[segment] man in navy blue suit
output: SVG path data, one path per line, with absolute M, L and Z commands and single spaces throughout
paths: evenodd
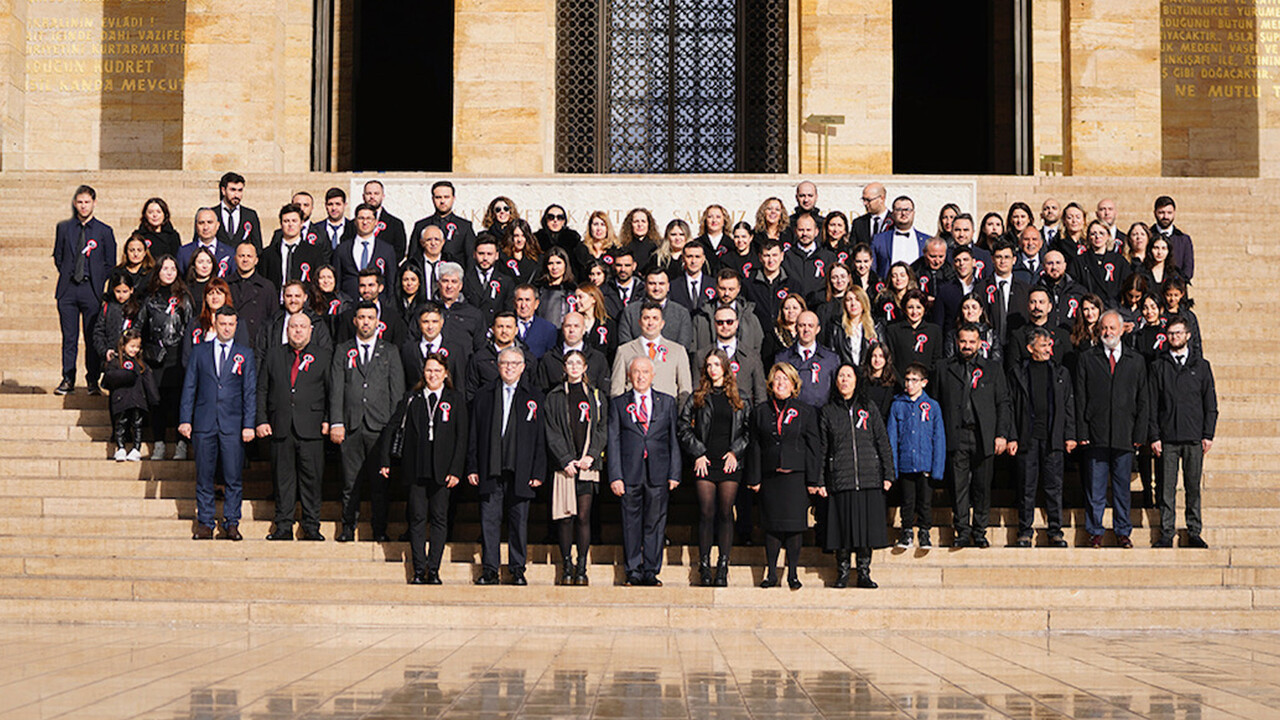
M 376 269 L 383 278 L 391 277 L 397 265 L 394 249 L 379 237 L 376 231 L 378 222 L 375 208 L 367 204 L 360 204 L 355 211 L 356 235 L 341 242 L 331 258 L 331 264 L 336 268 L 340 290 L 349 297 L 358 297 L 358 278 L 360 271 L 369 268 Z
M 62 379 L 55 392 L 60 396 L 73 392 L 80 329 L 82 325 L 86 343 L 85 359 L 87 388 L 90 395 L 100 395 L 98 383 L 102 362 L 91 342 L 102 306 L 102 296 L 108 275 L 115 264 L 116 245 L 112 228 L 93 216 L 96 203 L 96 191 L 90 186 L 80 185 L 73 196 L 73 217 L 59 223 L 56 228 L 53 257 L 58 276 L 55 295 L 60 319 L 62 336 Z
M 632 389 L 612 399 L 609 408 L 607 453 L 611 491 L 620 498 L 626 585 L 662 586 L 658 576 L 661 569 L 669 495 L 681 481 L 681 457 L 676 432 L 677 411 L 675 398 L 652 389 L 654 370 L 652 361 L 642 356 L 633 359 L 627 368 Z
M 819 409 L 828 402 L 840 363 L 839 355 L 817 342 L 820 323 L 816 313 L 804 310 L 797 319 L 797 339 L 795 344 L 781 351 L 772 359 L 772 363 L 789 363 L 798 373 L 802 382 L 798 397 L 800 401 Z
M 180 247 L 176 258 L 180 272 L 185 273 L 196 251 L 201 248 L 208 248 L 216 261 L 214 273 L 217 277 L 227 279 L 233 269 L 233 246 L 219 240 L 219 224 L 215 210 L 204 208 L 197 212 L 195 220 L 197 236 L 193 241 Z
M 930 236 L 914 228 L 914 201 L 906 196 L 900 196 L 893 201 L 891 215 L 894 226 L 875 235 L 872 241 L 872 251 L 877 274 L 882 278 L 887 278 L 891 266 L 896 262 L 902 261 L 909 265 L 923 254 L 926 242 Z
M 558 340 L 558 331 L 554 324 L 536 313 L 539 303 L 537 291 L 533 286 L 526 284 L 517 287 L 515 291 L 515 311 L 517 318 L 517 335 L 535 360 L 539 360 Z
M 251 348 L 234 341 L 238 319 L 236 311 L 228 305 L 218 309 L 215 318 L 215 341 L 194 346 L 185 374 L 180 404 L 178 433 L 193 441 L 197 474 L 197 526 L 193 540 L 212 539 L 215 522 L 214 475 L 219 466 L 226 487 L 223 511 L 224 538 L 236 541 L 243 539 L 238 527 L 241 516 L 243 443 L 253 441 L 256 415 L 256 362 Z

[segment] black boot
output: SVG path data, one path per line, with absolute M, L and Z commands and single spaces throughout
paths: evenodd
M 865 554 L 860 552 L 856 560 L 857 569 L 856 586 L 860 588 L 873 589 L 877 588 L 878 584 L 873 581 L 870 576 L 871 553 L 868 549 Z
M 713 583 L 713 578 L 709 554 L 701 556 L 699 563 L 699 571 L 700 585 L 704 587 L 710 587 Z
M 851 569 L 851 554 L 849 550 L 837 550 L 836 553 L 838 573 L 832 587 L 843 589 L 848 587 Z
M 588 586 L 589 582 L 586 565 L 587 565 L 587 558 L 584 556 L 579 556 L 574 578 L 574 584 L 578 586 Z
M 130 428 L 127 416 L 122 414 L 115 419 L 112 435 L 117 449 L 117 459 L 123 459 L 128 438 Z
M 574 566 L 570 557 L 566 555 L 562 561 L 562 573 L 559 584 L 567 586 L 574 584 L 575 576 Z
M 721 556 L 718 561 L 715 574 L 714 583 L 714 587 L 727 587 L 727 581 L 730 561 L 728 556 Z
M 131 418 L 130 427 L 133 447 L 140 453 L 143 441 L 143 435 L 144 413 L 138 412 Z

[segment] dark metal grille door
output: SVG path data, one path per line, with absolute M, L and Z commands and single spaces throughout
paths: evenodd
M 681 173 L 786 172 L 786 114 L 787 58 L 786 0 L 558 0 L 557 37 L 557 171 L 562 172 Z

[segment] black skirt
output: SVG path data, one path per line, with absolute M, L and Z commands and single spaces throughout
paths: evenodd
M 803 471 L 790 473 L 767 473 L 763 475 L 757 501 L 761 515 L 761 527 L 766 533 L 777 534 L 806 531 L 808 527 L 809 500 Z
M 829 500 L 825 544 L 827 550 L 851 550 L 857 548 L 882 548 L 890 546 L 887 530 L 887 509 L 884 492 L 878 489 L 864 490 L 837 491 Z

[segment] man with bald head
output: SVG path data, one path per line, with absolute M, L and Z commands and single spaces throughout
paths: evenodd
M 1019 248 L 1015 258 L 1013 270 L 1014 277 L 1030 285 L 1034 285 L 1039 279 L 1044 270 L 1043 257 L 1046 245 L 1039 230 L 1029 224 L 1019 235 L 1018 242 Z
M 607 452 L 610 491 L 620 498 L 626 585 L 662 586 L 658 576 L 661 569 L 669 494 L 681 481 L 681 456 L 676 431 L 677 418 L 676 399 L 653 388 L 654 364 L 648 357 L 636 356 L 626 365 L 630 390 L 611 399 L 609 406 Z
M 196 236 L 192 241 L 180 247 L 176 258 L 180 272 L 185 275 L 189 264 L 196 251 L 202 248 L 208 249 L 212 253 L 215 260 L 214 275 L 225 279 L 233 268 L 233 247 L 219 238 L 219 227 L 217 213 L 211 208 L 202 208 L 197 212 L 195 220 Z
M 1102 198 L 1096 206 L 1096 218 L 1103 223 L 1111 235 L 1112 245 L 1109 249 L 1119 251 L 1123 244 L 1127 242 L 1127 234 L 1119 230 L 1117 224 L 1117 213 L 1115 201 L 1110 198 Z
M 851 233 L 855 244 L 870 244 L 875 235 L 890 227 L 891 220 L 886 202 L 886 190 L 880 182 L 872 182 L 863 188 L 860 199 L 866 212 L 853 220 Z
M 571 350 L 583 353 L 587 366 L 586 377 L 592 386 L 607 392 L 610 386 L 610 369 L 607 359 L 603 353 L 585 341 L 585 320 L 582 314 L 574 311 L 565 314 L 561 324 L 562 341 L 555 344 L 539 359 L 536 381 L 537 386 L 546 394 L 552 387 L 564 381 L 564 358 Z
M 773 363 L 788 363 L 798 371 L 801 382 L 798 400 L 819 409 L 828 401 L 840 362 L 838 354 L 817 342 L 820 325 L 817 315 L 810 310 L 801 313 L 797 321 L 796 343 L 780 352 L 772 359 Z
M 1081 299 L 1087 292 L 1085 288 L 1070 277 L 1067 271 L 1067 261 L 1059 250 L 1050 250 L 1044 254 L 1044 272 L 1032 289 L 1042 288 L 1049 294 L 1053 308 L 1050 318 L 1053 326 L 1071 328 L 1079 312 Z
M 257 379 L 257 424 L 255 434 L 260 439 L 269 439 L 276 500 L 275 525 L 267 540 L 289 541 L 294 539 L 293 528 L 296 502 L 302 501 L 302 536 L 304 540 L 323 541 L 320 531 L 321 486 L 324 466 L 324 439 L 329 431 L 327 400 L 331 354 L 330 348 L 312 343 L 312 319 L 305 313 L 298 312 L 289 316 L 286 328 L 288 343 L 271 346 L 262 362 Z
M 1041 231 L 1045 247 L 1052 246 L 1062 232 L 1061 216 L 1062 212 L 1060 204 L 1055 198 L 1050 197 L 1043 201 L 1040 215 L 1042 223 Z

